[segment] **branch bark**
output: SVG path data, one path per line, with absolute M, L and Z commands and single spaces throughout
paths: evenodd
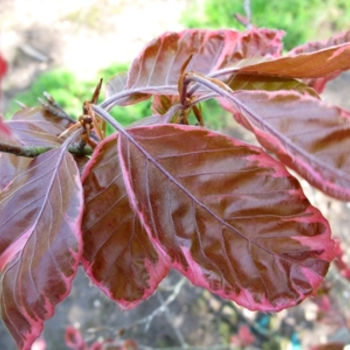
M 22 146 L 5 143 L 0 142 L 0 152 L 9 153 L 13 154 L 17 156 L 21 156 L 33 158 L 37 156 L 55 148 L 56 147 L 49 147 L 37 146 L 39 147 L 31 146 Z M 91 147 L 85 146 L 83 147 L 78 143 L 71 145 L 68 149 L 69 152 L 75 155 L 91 155 L 93 151 Z

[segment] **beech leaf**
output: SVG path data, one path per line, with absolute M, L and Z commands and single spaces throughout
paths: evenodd
M 295 305 L 314 292 L 322 281 L 333 257 L 333 245 L 328 224 L 317 209 L 312 207 L 303 193 L 297 180 L 288 173 L 282 165 L 259 149 L 226 136 L 214 133 L 203 128 L 168 124 L 136 128 L 120 133 L 118 145 L 125 184 L 133 206 L 142 220 L 150 237 L 169 260 L 171 264 L 194 283 L 252 310 L 276 311 Z
M 291 55 L 297 55 L 303 53 L 308 53 L 317 51 L 334 46 L 350 42 L 350 30 L 345 32 L 337 35 L 325 41 L 317 42 L 310 42 L 306 44 L 297 47 L 292 50 L 287 54 Z M 338 71 L 326 77 L 323 77 L 315 79 L 309 79 L 305 81 L 308 84 L 314 88 L 318 93 L 322 92 L 327 82 L 337 77 L 342 71 Z
M 151 295 L 156 289 L 158 285 L 168 273 L 169 265 L 154 247 L 138 217 L 130 206 L 119 162 L 117 150 L 117 138 L 115 134 L 100 143 L 86 167 L 83 176 L 83 184 L 85 196 L 85 209 L 82 226 L 84 247 L 82 262 L 86 272 L 94 283 L 110 298 L 116 301 L 123 307 L 133 307 Z
M 263 75 L 270 75 L 279 77 L 298 78 L 318 78 L 332 75 L 350 69 L 350 63 L 349 57 L 350 53 L 350 43 L 346 43 L 309 53 L 304 53 L 293 56 L 286 56 L 273 59 L 263 62 L 242 67 L 237 70 L 241 73 Z
M 126 84 L 124 75 L 118 75 L 109 81 L 106 90 L 108 99 L 112 94 L 125 92 L 124 98 L 120 98 L 118 104 L 123 105 L 135 103 L 148 98 L 153 94 L 172 95 L 178 95 L 178 81 L 182 66 L 191 55 L 193 56 L 186 69 L 206 74 L 230 66 L 235 62 L 239 62 L 242 58 L 268 56 L 275 57 L 280 55 L 282 47 L 281 39 L 284 32 L 274 30 L 254 28 L 245 32 L 241 32 L 227 29 L 223 30 L 188 29 L 178 33 L 174 32 L 167 32 L 147 44 L 138 57 L 134 60 L 128 73 Z M 110 101 L 106 100 L 101 106 L 106 107 L 110 105 Z
M 349 154 L 350 144 L 350 113 L 340 108 L 329 106 L 317 99 L 290 91 L 276 92 L 250 91 L 239 91 L 232 94 L 231 101 L 226 100 L 221 101 L 226 108 L 232 111 L 237 121 L 254 133 L 261 145 L 276 155 L 282 162 L 305 178 L 308 182 L 330 196 L 345 201 L 350 201 L 350 158 Z
M 81 255 L 82 246 L 80 229 L 83 201 L 79 172 L 73 157 L 66 150 L 66 145 L 43 154 L 30 161 L 26 169 L 22 170 L 4 191 L 0 195 L 0 256 L 1 284 L 0 299 L 2 319 L 11 333 L 18 347 L 24 350 L 30 349 L 33 342 L 40 334 L 43 328 L 44 321 L 53 316 L 55 306 L 69 294 L 72 282 L 77 270 Z

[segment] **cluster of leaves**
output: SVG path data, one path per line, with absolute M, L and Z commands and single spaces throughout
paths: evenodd
M 250 4 L 253 21 L 258 27 L 263 26 L 285 30 L 287 34 L 284 40 L 285 49 L 289 50 L 298 45 L 317 37 L 326 37 L 330 35 L 335 31 L 341 31 L 348 28 L 348 23 L 347 19 L 350 13 L 350 8 L 346 0 L 309 0 L 306 7 L 304 0 L 293 0 L 292 7 L 290 2 L 275 0 L 266 1 L 264 0 L 251 0 Z M 208 0 L 191 1 L 191 8 L 183 14 L 183 22 L 187 28 L 226 28 L 235 27 L 242 30 L 244 26 L 234 19 L 235 15 L 244 12 L 244 1 Z M 327 11 L 323 10 L 327 7 Z
M 82 116 L 75 125 L 49 97 L 47 107 L 22 109 L 9 121 L 0 123 L 2 135 L 0 162 L 0 224 L 1 316 L 20 349 L 29 349 L 43 329 L 44 321 L 53 315 L 55 306 L 69 294 L 72 282 L 80 264 L 95 285 L 123 307 L 133 307 L 151 295 L 173 267 L 193 283 L 252 310 L 276 311 L 293 306 L 315 293 L 322 281 L 334 256 L 334 243 L 327 220 L 306 198 L 297 179 L 287 171 L 286 165 L 326 194 L 345 201 L 350 201 L 349 155 L 350 137 L 350 112 L 323 103 L 319 95 L 326 83 L 350 67 L 350 31 L 322 43 L 302 45 L 282 56 L 282 31 L 252 29 L 241 33 L 231 30 L 188 30 L 178 33 L 166 33 L 150 42 L 133 62 L 127 74 L 116 75 L 106 86 L 106 99 L 98 106 L 85 100 Z M 198 104 L 206 99 L 216 99 L 237 121 L 254 134 L 265 150 L 207 129 Z M 115 106 L 131 105 L 152 97 L 152 115 L 124 128 L 107 112 Z M 118 131 L 104 139 L 103 119 Z M 199 125 L 189 126 L 191 110 Z

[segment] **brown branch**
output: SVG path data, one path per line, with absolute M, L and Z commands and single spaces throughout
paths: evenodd
M 57 147 L 29 146 L 22 146 L 5 143 L 0 142 L 0 152 L 8 153 L 13 154 L 17 156 L 21 156 L 33 158 L 39 155 L 56 148 Z M 75 155 L 91 155 L 93 151 L 90 147 L 83 147 L 78 143 L 70 146 L 68 149 L 69 152 Z

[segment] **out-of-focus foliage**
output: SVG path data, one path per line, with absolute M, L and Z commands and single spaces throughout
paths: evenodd
M 287 34 L 284 40 L 285 48 L 289 50 L 294 47 L 307 41 L 324 38 L 337 31 L 348 29 L 349 25 L 348 20 L 350 13 L 350 3 L 346 0 L 309 0 L 306 2 L 302 0 L 283 1 L 277 0 L 250 0 L 251 7 L 252 19 L 253 24 L 259 27 L 265 27 L 285 30 Z M 239 0 L 228 1 L 226 0 L 197 0 L 190 3 L 192 7 L 183 14 L 183 22 L 187 28 L 230 28 L 234 27 L 241 30 L 245 28 L 239 22 L 234 19 L 234 14 L 244 14 L 243 1 Z

